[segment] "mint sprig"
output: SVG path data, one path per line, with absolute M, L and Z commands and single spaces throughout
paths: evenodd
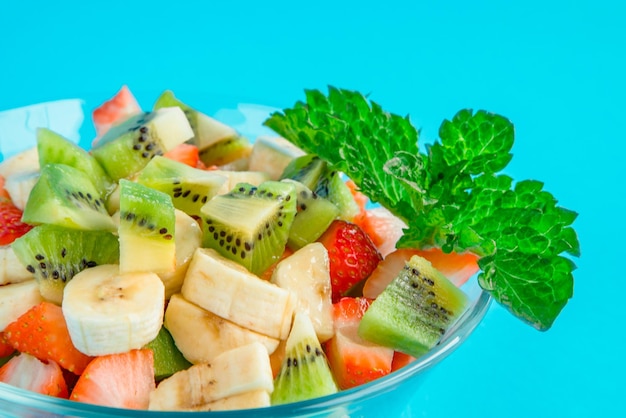
M 543 189 L 543 183 L 528 180 L 515 183 L 513 179 L 501 173 L 512 158 L 511 150 L 514 140 L 513 124 L 504 117 L 484 111 L 461 110 L 450 120 L 444 120 L 439 131 L 440 140 L 428 146 L 426 153 L 420 153 L 417 145 L 418 133 L 408 118 L 389 113 L 360 93 L 330 87 L 328 96 L 316 90 L 306 90 L 306 102 L 297 102 L 293 108 L 273 113 L 264 124 L 307 152 L 317 154 L 337 169 L 346 173 L 371 200 L 379 203 L 407 223 L 407 228 L 397 247 L 438 247 L 446 251 L 472 251 L 480 256 L 479 285 L 515 315 L 540 330 L 548 330 L 572 294 L 574 263 L 562 254 L 580 255 L 579 242 L 572 226 L 577 214 L 558 206 L 555 198 Z

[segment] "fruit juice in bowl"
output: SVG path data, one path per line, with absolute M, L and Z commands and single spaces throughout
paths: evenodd
M 461 112 L 444 128 L 489 153 L 485 156 L 454 147 L 434 144 L 430 157 L 417 154 L 417 133 L 408 120 L 387 113 L 357 93 L 331 88 L 328 98 L 318 92 L 307 92 L 307 103 L 259 118 L 265 108 L 242 106 L 244 123 L 236 129 L 184 104 L 169 91 L 162 94 L 149 112 L 142 111 L 129 89 L 125 88 L 93 112 L 97 136 L 83 151 L 54 130 L 41 127 L 36 133 L 38 167 L 34 182 L 24 185 L 7 174 L 6 183 L 16 182 L 28 190 L 20 200 L 17 186 L 5 199 L 23 214 L 11 227 L 23 227 L 4 247 L 22 275 L 19 281 L 8 277 L 0 288 L 0 312 L 6 312 L 1 336 L 9 352 L 0 373 L 0 402 L 9 416 L 169 416 L 210 413 L 226 416 L 369 416 L 410 414 L 412 395 L 428 370 L 456 349 L 483 319 L 493 294 L 517 315 L 541 330 L 549 327 L 559 309 L 534 318 L 524 310 L 533 300 L 517 305 L 507 302 L 509 289 L 500 289 L 498 274 L 510 274 L 510 266 L 498 258 L 495 244 L 509 242 L 477 220 L 486 189 L 494 205 L 493 194 L 506 179 L 492 177 L 508 160 L 512 131 L 504 118 L 483 112 Z M 431 222 L 451 213 L 447 198 L 467 205 L 454 219 L 460 226 Z M 240 133 L 256 134 L 248 119 L 258 119 L 262 135 L 252 142 Z M 481 163 L 487 167 L 486 179 L 470 183 Z M 566 232 L 561 238 L 575 254 L 577 240 Z M 467 191 L 474 185 L 481 199 L 473 201 Z M 17 378 L 27 374 L 46 377 L 40 380 Z M 47 338 L 39 338 L 32 329 L 42 329 Z M 24 300 L 17 308 L 5 300 Z

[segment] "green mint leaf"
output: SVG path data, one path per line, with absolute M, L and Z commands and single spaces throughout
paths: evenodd
M 349 176 L 372 201 L 378 202 L 408 224 L 397 247 L 438 247 L 446 251 L 471 251 L 481 256 L 479 284 L 515 315 L 540 330 L 548 329 L 572 295 L 574 263 L 562 255 L 580 256 L 579 240 L 572 226 L 577 213 L 558 206 L 555 198 L 544 189 L 541 182 L 528 180 L 515 183 L 512 178 L 500 173 L 510 161 L 514 135 L 513 123 L 502 116 L 483 111 L 461 110 L 452 119 L 443 121 L 439 131 L 440 140 L 428 146 L 425 154 L 419 153 L 417 146 L 418 132 L 410 123 L 409 119 L 385 112 L 380 106 L 359 93 L 330 87 L 328 96 L 316 90 L 306 91 L 306 102 L 298 102 L 293 108 L 272 114 L 265 124 L 307 152 L 316 154 Z

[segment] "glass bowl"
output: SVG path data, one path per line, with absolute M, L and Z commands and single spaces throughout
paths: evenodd
M 311 400 L 266 408 L 219 412 L 157 412 L 120 409 L 96 406 L 45 396 L 0 383 L 0 417 L 85 417 L 90 418 L 115 416 L 120 417 L 195 417 L 210 416 L 216 418 L 223 418 L 244 416 L 265 417 L 348 417 L 409 416 L 416 406 L 411 402 L 418 386 L 425 382 L 428 372 L 437 364 L 459 347 L 469 336 L 484 317 L 489 307 L 491 300 L 490 296 L 480 288 L 475 277 L 469 280 L 462 288 L 472 301 L 470 307 L 447 333 L 443 337 L 439 344 L 429 352 L 398 371 L 364 385 L 332 395 Z M 249 135 L 255 134 L 249 124 L 245 125 L 246 115 L 249 104 L 238 108 L 237 124 L 227 120 L 231 110 L 221 114 L 222 121 L 229 122 Z M 74 119 L 68 126 L 74 127 L 83 120 L 82 115 L 65 115 Z M 254 105 L 252 107 L 256 121 L 260 110 L 269 112 L 273 109 Z M 78 137 L 70 132 L 64 132 L 67 137 Z M 23 126 L 23 120 L 18 117 L 15 121 Z M 28 148 L 27 140 L 22 147 Z

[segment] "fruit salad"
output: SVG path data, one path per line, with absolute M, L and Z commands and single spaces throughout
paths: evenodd
M 502 117 L 464 113 L 445 127 L 460 139 L 468 128 L 488 153 L 472 155 L 441 138 L 453 153 L 434 145 L 425 164 L 400 146 L 417 146 L 417 135 L 406 119 L 385 112 L 356 93 L 332 89 L 328 97 L 307 91 L 308 101 L 272 115 L 266 122 L 278 135 L 250 141 L 232 128 L 187 105 L 166 90 L 148 112 L 142 109 L 126 86 L 92 113 L 97 135 L 88 151 L 51 130 L 39 128 L 36 148 L 0 163 L 0 382 L 70 401 L 124 408 L 163 411 L 209 411 L 259 408 L 317 398 L 362 385 L 388 375 L 429 352 L 471 305 L 461 286 L 480 270 L 480 285 L 520 318 L 540 329 L 547 329 L 571 294 L 569 280 L 574 265 L 560 253 L 577 254 L 578 242 L 570 226 L 576 214 L 545 202 L 535 206 L 528 193 L 546 196 L 535 184 L 523 183 L 508 193 L 507 177 L 493 175 L 508 156 L 509 128 Z M 545 279 L 546 288 L 558 288 L 558 299 L 545 301 L 542 314 L 533 316 L 535 300 L 524 295 L 512 302 L 498 279 L 511 271 L 510 261 L 550 263 L 558 283 Z M 479 202 L 493 204 L 500 190 L 507 208 L 516 209 L 517 192 L 535 212 L 506 212 L 530 223 L 514 249 L 510 249 L 514 227 L 499 235 L 491 222 L 501 215 L 496 210 L 482 215 Z M 552 240 L 540 252 L 533 250 L 532 232 Z M 546 231 L 537 212 L 559 228 Z M 445 217 L 463 205 L 468 206 L 448 224 Z M 453 208 L 443 200 L 449 197 L 462 202 Z M 377 141 L 386 132 L 398 141 Z M 491 168 L 481 177 L 479 163 Z M 544 275 L 539 266 L 529 274 Z

